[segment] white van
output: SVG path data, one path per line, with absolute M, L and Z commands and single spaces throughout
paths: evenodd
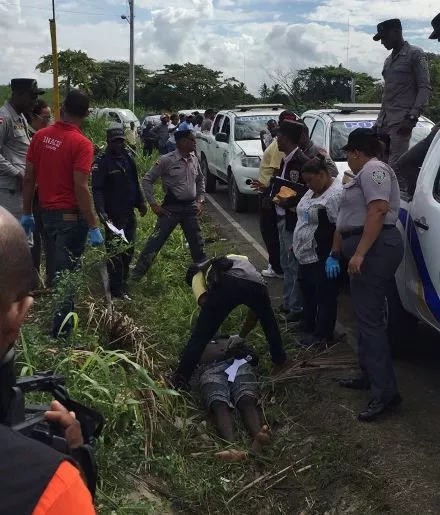
M 124 129 L 129 128 L 131 122 L 134 122 L 136 129 L 139 129 L 140 125 L 139 119 L 136 116 L 132 111 L 128 109 L 116 108 L 105 108 L 97 110 L 96 116 L 99 118 L 105 118 L 108 122 L 112 123 L 121 124 Z

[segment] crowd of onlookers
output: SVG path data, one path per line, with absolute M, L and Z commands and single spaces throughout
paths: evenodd
M 151 155 L 154 149 L 158 150 L 161 155 L 168 153 L 176 149 L 176 146 L 174 134 L 176 130 L 190 130 L 194 132 L 203 132 L 210 131 L 216 112 L 214 109 L 208 109 L 202 114 L 197 111 L 189 114 L 179 113 L 181 114 L 169 114 L 165 113 L 160 116 L 160 123 L 156 125 L 151 121 L 147 121 L 141 135 L 145 155 Z

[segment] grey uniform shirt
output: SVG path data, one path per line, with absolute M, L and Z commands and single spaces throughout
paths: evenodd
M 29 147 L 30 141 L 26 120 L 23 116 L 17 113 L 10 103 L 7 100 L 4 105 L 0 108 L 0 188 L 6 189 L 15 190 L 19 187 L 18 175 L 24 175 L 26 160 L 26 155 Z
M 400 192 L 397 178 L 393 170 L 386 164 L 374 158 L 367 162 L 352 180 L 343 186 L 343 193 L 337 220 L 337 231 L 342 232 L 350 231 L 355 228 L 363 227 L 367 217 L 367 208 L 369 203 L 375 200 L 383 200 L 389 202 L 389 209 L 384 220 L 384 224 L 395 225 L 397 221 L 400 205 Z
M 382 73 L 385 81 L 384 90 L 382 98 L 382 107 L 377 122 L 377 127 L 387 127 L 401 123 L 407 114 L 419 117 L 427 106 L 431 89 L 427 57 L 423 50 L 405 42 L 403 48 L 395 56 L 391 54 L 385 61 Z
M 160 178 L 162 182 L 165 195 L 169 192 L 179 201 L 185 202 L 194 200 L 203 201 L 205 190 L 204 178 L 197 158 L 194 154 L 190 154 L 187 159 L 183 157 L 178 150 L 172 152 L 161 157 L 147 174 L 143 178 L 143 187 L 147 201 L 151 204 L 158 204 L 158 201 L 154 198 L 153 189 L 153 184 Z
M 264 285 L 266 284 L 260 272 L 258 272 L 254 265 L 250 262 L 248 258 L 244 256 L 235 255 L 231 254 L 226 256 L 228 258 L 232 260 L 233 264 L 232 268 L 225 272 L 225 274 L 230 276 Z

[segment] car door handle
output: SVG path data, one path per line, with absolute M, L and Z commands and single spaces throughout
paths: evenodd
M 418 227 L 424 230 L 429 230 L 429 225 L 426 224 L 426 220 L 423 218 L 424 219 L 420 219 L 414 220 L 414 224 Z

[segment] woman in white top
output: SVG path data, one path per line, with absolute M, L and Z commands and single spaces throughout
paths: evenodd
M 309 190 L 300 201 L 297 207 L 298 220 L 293 237 L 293 251 L 299 263 L 299 279 L 303 300 L 302 320 L 294 330 L 308 334 L 300 341 L 305 347 L 327 345 L 334 340 L 334 330 L 337 312 L 337 298 L 339 286 L 339 280 L 326 278 L 325 263 L 331 249 L 337 216 L 343 192 L 342 185 L 334 180 L 328 171 L 325 160 L 325 156 L 318 156 L 305 164 L 302 169 L 302 178 Z

